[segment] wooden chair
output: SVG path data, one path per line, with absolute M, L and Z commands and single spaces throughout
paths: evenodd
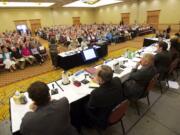
M 140 110 L 138 104 L 138 100 L 144 98 L 146 98 L 148 103 L 148 105 L 150 105 L 149 92 L 150 91 L 153 89 L 156 83 L 159 76 L 159 74 L 156 74 L 149 83 L 146 89 L 145 89 L 143 94 L 137 99 L 131 99 L 131 101 L 135 103 L 136 109 L 139 116 L 140 114 Z
M 114 108 L 109 116 L 108 121 L 108 126 L 111 126 L 119 122 L 120 120 L 121 124 L 123 133 L 123 135 L 125 134 L 125 130 L 124 125 L 122 119 L 125 115 L 125 114 L 127 111 L 129 105 L 129 101 L 127 100 L 125 100 L 122 102 Z M 102 135 L 102 133 L 100 129 L 97 129 L 97 132 L 101 135 Z

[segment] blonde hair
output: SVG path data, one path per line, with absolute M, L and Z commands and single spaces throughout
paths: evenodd
M 147 53 L 143 55 L 143 59 L 147 61 L 149 65 L 153 65 L 154 63 L 154 55 L 149 53 Z

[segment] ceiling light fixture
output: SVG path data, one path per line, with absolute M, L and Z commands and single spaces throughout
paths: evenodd
M 119 3 L 124 1 L 122 0 L 78 0 L 76 1 L 65 5 L 62 7 L 81 7 L 94 8 L 103 6 L 113 4 Z
M 42 3 L 38 2 L 0 2 L 0 7 L 49 7 L 53 5 L 54 5 L 54 3 L 50 3 L 46 2 L 47 3 L 43 2 Z
M 80 0 L 84 3 L 86 3 L 91 5 L 95 4 L 101 0 Z

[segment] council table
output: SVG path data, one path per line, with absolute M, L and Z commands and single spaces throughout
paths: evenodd
M 75 80 L 81 81 L 84 79 L 86 74 L 88 74 L 89 73 L 84 70 L 80 70 L 82 71 L 79 71 L 73 75 L 69 77 L 69 78 L 71 82 L 69 85 L 62 85 L 62 80 L 58 80 L 54 82 L 49 83 L 48 86 L 50 89 L 50 90 L 54 87 L 52 86 L 53 84 L 55 89 L 56 87 L 58 91 L 58 94 L 54 95 L 51 95 L 51 99 L 59 99 L 63 97 L 66 97 L 68 100 L 70 104 L 75 102 L 90 94 L 93 90 L 94 89 L 89 87 L 90 83 L 86 84 L 81 83 L 81 86 L 79 87 L 75 86 L 72 82 L 72 80 L 77 79 Z M 140 62 L 140 57 L 141 57 L 146 53 L 151 53 L 155 54 L 156 47 L 153 45 L 151 45 L 151 46 L 143 48 L 137 51 L 136 56 L 135 58 L 129 59 L 124 57 L 120 57 L 104 63 L 104 64 L 108 65 L 113 68 L 113 64 L 117 63 L 118 62 L 126 61 L 124 64 L 125 68 L 122 68 L 123 71 L 119 74 L 114 73 L 114 77 L 118 77 L 121 78 L 125 76 L 131 72 L 132 68 L 134 68 L 139 60 Z M 11 126 L 11 130 L 13 134 L 18 134 L 19 132 L 22 119 L 27 112 L 30 111 L 29 106 L 32 102 L 28 97 L 26 92 L 25 94 L 28 100 L 27 104 L 23 105 L 18 105 L 14 102 L 13 98 L 10 98 L 10 108 Z M 86 79 L 90 81 L 92 81 L 91 80 L 88 76 Z M 98 68 L 99 65 L 94 68 Z
M 143 45 L 143 47 L 146 47 L 158 42 L 160 40 L 157 38 L 144 38 Z M 169 44 L 170 39 L 164 39 L 166 40 L 162 40 Z
M 71 68 L 86 64 L 88 63 L 86 62 L 85 62 L 83 58 L 81 53 L 82 51 L 81 47 L 71 51 L 65 52 L 58 54 L 58 66 L 64 69 L 65 70 L 71 69 Z M 98 57 L 99 58 L 95 60 L 97 60 L 107 55 L 108 53 L 108 48 L 107 44 L 109 44 L 105 41 L 103 42 L 97 42 L 93 47 L 95 50 Z

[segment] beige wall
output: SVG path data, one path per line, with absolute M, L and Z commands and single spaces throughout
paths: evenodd
M 121 18 L 121 13 L 125 13 L 129 12 L 130 14 L 130 22 L 131 24 L 135 22 L 135 20 L 139 23 L 146 23 L 147 15 L 147 11 L 152 10 L 160 10 L 160 19 L 159 17 L 160 28 L 165 28 L 169 24 L 175 24 L 171 27 L 178 29 L 179 28 L 178 24 L 180 20 L 180 0 L 126 0 L 130 2 L 125 2 L 117 4 L 102 7 L 94 9 L 86 8 L 58 8 L 54 9 L 46 8 L 19 8 L 15 9 L 8 8 L 0 9 L 0 31 L 10 30 L 15 29 L 15 25 L 13 21 L 18 20 L 41 19 L 41 22 L 42 26 L 48 26 L 57 25 L 61 24 L 72 25 L 72 17 L 79 17 L 81 18 L 81 22 L 82 24 L 103 23 L 112 23 L 117 24 L 120 22 Z
M 129 12 L 130 14 L 130 23 L 134 23 L 135 19 L 138 23 L 146 23 L 147 19 L 147 11 L 156 10 L 161 10 L 160 14 L 159 23 L 162 24 L 175 24 L 179 23 L 180 19 L 180 0 L 128 0 L 131 2 L 126 2 L 108 6 L 101 7 L 96 9 L 96 19 L 97 23 L 103 23 L 101 22 L 108 23 L 119 23 L 120 19 L 121 21 L 121 17 L 120 13 L 124 13 Z
M 179 23 L 180 19 L 180 0 L 140 0 L 139 2 L 138 11 L 139 9 L 138 14 L 139 14 L 138 21 L 139 23 L 143 23 L 146 22 L 147 18 L 147 11 L 156 10 L 160 10 L 160 14 L 159 23 L 162 24 L 175 24 Z
M 0 9 L 0 19 L 1 17 L 0 26 L 0 31 L 10 30 L 14 30 L 15 29 L 15 25 L 14 20 L 22 20 L 37 19 L 41 19 L 41 22 L 42 26 L 50 26 L 64 24 L 68 25 L 72 25 L 72 17 L 80 17 L 81 23 L 84 24 L 91 24 L 96 22 L 94 14 L 95 10 L 94 9 L 86 8 L 80 8 L 82 9 L 76 8 L 57 8 L 59 9 L 41 8 L 18 8 L 14 9 L 8 8 L 2 8 L 4 9 Z M 28 26 L 30 27 L 29 24 L 28 22 Z
M 130 23 L 134 23 L 135 20 L 137 20 L 138 11 L 137 9 L 138 7 L 137 0 L 133 0 L 133 2 L 128 2 L 116 4 L 108 6 L 101 7 L 96 9 L 96 22 L 99 23 L 109 23 L 118 24 L 121 20 L 121 13 L 128 13 L 126 12 L 130 13 Z
M 54 19 L 53 21 L 55 25 L 60 25 L 58 24 L 66 25 L 64 24 L 68 25 L 72 25 L 73 24 L 72 17 L 80 17 L 80 20 L 82 24 L 91 24 L 96 22 L 94 14 L 95 14 L 95 13 L 94 9 L 86 8 L 57 8 L 59 9 L 54 9 L 52 10 L 52 14 Z
M 53 25 L 51 11 L 50 13 L 50 9 L 44 8 L 40 8 L 38 9 L 34 8 L 30 8 L 22 9 L 24 8 L 16 9 L 10 9 L 2 8 L 4 9 L 0 9 L 0 31 L 11 30 L 15 29 L 15 25 L 14 20 L 22 20 L 37 19 L 41 19 L 41 22 L 42 26 L 51 26 Z

